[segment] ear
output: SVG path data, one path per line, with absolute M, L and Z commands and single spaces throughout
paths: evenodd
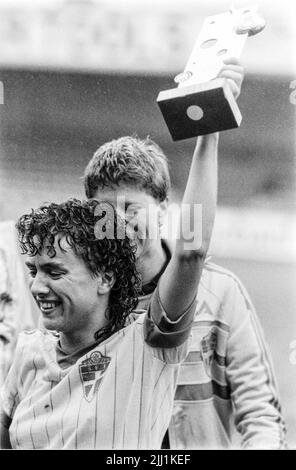
M 98 276 L 98 287 L 97 291 L 99 295 L 103 295 L 109 293 L 111 290 L 115 282 L 115 278 L 113 274 L 114 273 L 103 273 Z

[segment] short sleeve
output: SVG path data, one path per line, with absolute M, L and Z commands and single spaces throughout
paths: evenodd
M 187 355 L 190 341 L 191 341 L 191 328 L 193 321 L 196 308 L 196 301 L 194 300 L 187 310 L 181 314 L 177 321 L 171 321 L 168 316 L 163 307 L 159 295 L 158 286 L 152 296 L 145 316 L 143 328 L 145 342 L 151 348 L 152 354 L 162 361 L 171 364 L 177 364 L 183 362 Z
M 17 345 L 13 361 L 9 371 L 3 385 L 0 390 L 0 406 L 1 414 L 4 413 L 8 417 L 12 419 L 14 412 L 16 408 L 19 403 L 19 379 L 20 375 L 21 365 L 23 346 L 21 338 L 22 335 L 20 335 Z
M 182 345 L 188 338 L 190 334 L 191 328 L 193 322 L 197 304 L 196 299 L 190 304 L 186 311 L 181 314 L 177 321 L 172 321 L 170 320 L 161 303 L 158 286 L 151 298 L 144 324 L 144 334 L 145 340 L 151 347 L 173 348 Z

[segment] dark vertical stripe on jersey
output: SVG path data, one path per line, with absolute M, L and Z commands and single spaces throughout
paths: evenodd
M 32 428 L 34 423 L 36 419 L 35 409 L 34 408 L 34 404 L 32 410 L 34 419 L 31 423 L 30 428 L 30 437 L 32 441 L 33 449 L 37 449 L 36 448 L 33 437 Z
M 95 423 L 94 442 L 94 449 L 96 449 L 96 445 L 98 430 L 98 395 L 99 392 L 97 392 L 97 394 L 95 398 L 96 400 L 95 417 Z M 107 354 L 106 344 L 105 346 L 104 344 L 104 356 L 108 355 Z
M 96 450 L 96 444 L 99 427 L 98 416 L 98 393 L 100 392 L 97 392 L 96 399 L 95 417 L 95 424 L 94 441 L 94 447 Z M 105 343 L 104 348 L 104 356 L 107 356 L 107 347 Z
M 34 418 L 32 422 L 31 421 L 30 430 L 29 432 L 32 443 L 33 449 L 36 449 L 33 437 L 32 429 L 35 419 L 36 421 L 36 416 L 34 406 L 33 404 L 32 410 L 33 414 L 33 418 Z M 32 382 L 32 386 L 33 385 L 36 378 L 37 372 L 37 368 L 34 359 L 32 361 L 34 368 L 34 378 Z M 29 407 L 31 407 L 32 403 L 32 395 L 29 402 Z
M 19 421 L 17 418 L 15 428 L 15 439 L 18 447 L 20 448 L 20 443 L 17 436 L 18 432 L 18 429 Z M 17 392 L 15 396 L 14 397 L 14 401 L 17 395 Z
M 21 389 L 23 389 L 23 383 L 24 385 L 23 379 L 21 374 L 20 376 L 20 381 Z
M 123 440 L 122 449 L 126 448 L 125 447 L 125 443 L 126 427 L 126 414 L 124 418 L 123 429 Z
M 168 441 L 168 445 L 170 446 L 169 439 L 170 435 L 169 434 L 169 424 L 171 423 L 167 422 L 164 422 L 160 432 L 160 434 L 159 432 L 161 442 L 162 444 L 166 433 L 166 431 L 168 431 L 168 435 L 167 437 Z
M 69 374 L 68 373 L 67 378 L 69 390 L 68 401 L 65 409 L 62 415 L 61 422 L 61 431 L 62 445 L 64 448 L 65 443 L 64 436 L 64 431 L 63 420 L 66 413 L 69 407 L 71 400 L 71 386 Z
M 171 385 L 170 383 L 167 387 L 163 397 L 160 403 L 160 405 L 157 413 L 156 414 L 156 418 L 153 424 L 152 423 L 151 431 L 152 431 L 155 425 L 158 420 L 160 413 L 160 411 L 162 407 L 166 397 L 167 397 L 168 393 L 169 388 L 170 390 Z
M 23 390 L 23 385 L 24 383 L 23 378 L 21 373 L 20 377 L 20 381 L 21 387 Z M 21 352 L 21 357 L 24 357 L 24 353 L 25 345 L 23 345 Z
M 48 441 L 48 445 L 50 446 L 50 439 L 48 429 L 48 424 L 49 418 L 50 416 L 48 416 L 45 422 L 45 429 Z M 52 395 L 52 391 L 54 384 L 54 382 L 51 382 L 51 388 L 49 396 L 50 398 L 51 415 L 52 415 L 53 411 Z
M 116 351 L 115 362 L 115 366 L 114 385 L 114 395 L 113 418 L 113 430 L 112 445 L 112 449 L 114 449 L 115 440 L 116 422 L 116 401 L 117 383 L 117 353 Z
M 17 403 L 18 391 L 17 391 L 13 397 L 13 405 L 11 411 L 11 417 L 13 416 L 18 405 Z M 20 401 L 19 397 L 18 399 L 18 403 Z
M 19 421 L 20 420 L 16 419 L 15 430 L 15 440 L 18 447 L 19 449 L 20 447 L 20 443 L 18 437 L 18 433 Z M 12 417 L 16 408 L 16 398 L 18 394 L 18 392 L 17 391 L 14 397 L 14 404 L 11 415 Z M 21 390 L 23 390 L 23 382 L 24 384 L 23 378 L 21 373 L 20 378 Z M 25 345 L 23 345 L 21 352 L 21 357 L 23 357 L 24 353 Z
M 141 434 L 140 435 L 141 428 L 142 411 L 143 389 L 144 369 L 145 365 L 145 345 L 144 343 L 142 350 L 142 365 L 141 380 L 140 399 L 139 415 L 138 430 L 138 447 L 139 449 Z
M 133 354 L 132 371 L 132 384 L 134 381 L 134 376 L 135 360 L 135 331 L 136 325 L 133 330 Z
M 82 394 L 82 398 L 81 398 L 78 412 L 77 417 L 76 426 L 75 443 L 75 449 L 79 448 L 78 447 L 78 439 L 79 423 L 80 414 L 82 405 L 84 398 L 84 391 Z
M 126 448 L 125 447 L 125 442 L 126 426 L 125 419 L 124 417 L 124 421 L 123 434 L 123 440 L 122 449 Z
M 94 425 L 95 429 L 94 434 L 94 449 L 96 449 L 97 432 L 97 427 L 98 411 L 98 391 L 95 397 L 96 402 L 95 411 L 95 421 Z
M 151 407 L 153 403 L 153 396 L 157 386 L 163 373 L 166 368 L 167 364 L 164 364 L 161 370 L 157 380 L 155 383 L 152 393 L 152 397 L 151 402 L 149 408 L 148 414 L 150 414 Z

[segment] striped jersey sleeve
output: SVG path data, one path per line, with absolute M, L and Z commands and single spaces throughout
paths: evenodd
M 146 342 L 153 347 L 173 348 L 182 345 L 187 339 L 189 337 L 196 309 L 196 297 L 186 311 L 181 313 L 178 319 L 175 321 L 170 320 L 162 305 L 159 294 L 159 287 L 157 287 L 151 299 L 148 309 L 144 324 L 144 334 Z
M 19 389 L 18 389 L 22 359 L 22 355 L 23 347 L 21 338 L 22 336 L 21 334 L 16 347 L 13 361 L 9 371 L 3 385 L 0 390 L 0 404 L 1 416 L 5 418 L 12 419 L 13 417 L 14 411 L 19 403 Z
M 230 385 L 232 401 L 234 406 L 234 415 L 236 427 L 242 437 L 242 447 L 247 448 L 272 448 L 277 449 L 285 447 L 285 426 L 283 421 L 279 399 L 279 393 L 275 377 L 271 356 L 257 315 L 247 292 L 243 285 L 233 274 L 229 273 L 227 294 L 224 300 L 224 310 L 230 325 L 230 330 L 227 347 L 226 362 L 226 370 L 227 380 Z
M 186 311 L 181 313 L 177 321 L 170 320 L 162 305 L 159 294 L 159 288 L 157 287 L 151 298 L 145 318 L 143 328 L 144 337 L 146 344 L 154 350 L 153 354 L 157 356 L 161 360 L 168 363 L 179 363 L 184 360 L 188 351 L 190 340 L 190 335 L 196 309 L 196 300 L 195 298 Z

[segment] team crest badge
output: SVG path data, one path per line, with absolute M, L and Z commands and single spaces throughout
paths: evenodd
M 209 377 L 211 377 L 211 367 L 213 360 L 217 344 L 217 335 L 216 331 L 213 329 L 209 331 L 209 332 L 206 336 L 202 338 L 200 345 L 201 351 L 201 355 L 203 362 L 205 366 L 206 372 Z
M 98 351 L 94 351 L 90 356 L 79 365 L 79 371 L 84 391 L 84 396 L 87 401 L 90 402 L 96 394 L 98 390 L 104 375 L 111 361 L 111 357 L 104 356 Z

